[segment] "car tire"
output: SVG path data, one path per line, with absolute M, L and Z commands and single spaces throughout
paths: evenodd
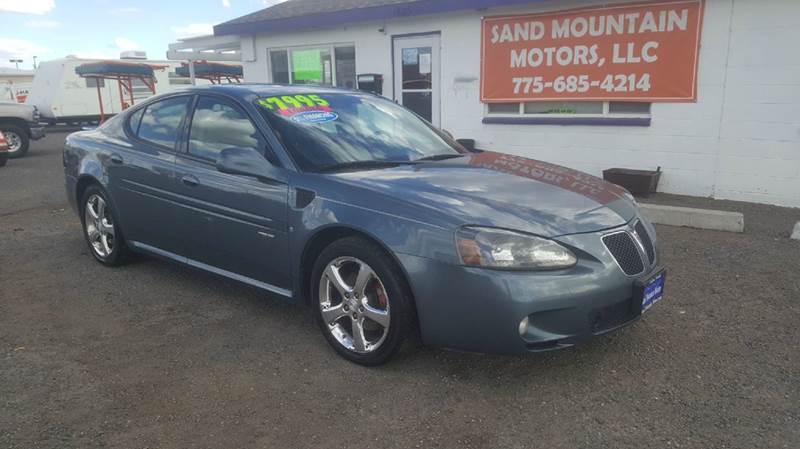
M 386 251 L 374 242 L 363 237 L 347 237 L 334 242 L 324 249 L 316 260 L 312 273 L 310 290 L 311 304 L 317 322 L 328 343 L 345 359 L 364 366 L 375 366 L 383 364 L 396 354 L 412 331 L 415 312 L 413 299 L 401 270 Z M 363 288 L 358 285 L 360 274 L 364 274 Z M 330 279 L 338 276 L 342 283 L 337 285 Z M 335 269 L 337 274 L 332 273 L 331 269 Z M 350 288 L 348 293 L 341 292 Z
M 8 158 L 19 158 L 25 156 L 29 150 L 30 140 L 28 133 L 23 129 L 14 125 L 4 125 L 0 125 L 0 131 L 4 134 L 9 145 Z M 12 148 L 16 146 L 16 150 Z
M 110 267 L 122 265 L 126 261 L 129 251 L 121 231 L 119 224 L 118 216 L 114 210 L 107 194 L 98 184 L 88 186 L 83 194 L 81 200 L 80 214 L 84 237 L 91 253 L 96 260 L 102 264 Z

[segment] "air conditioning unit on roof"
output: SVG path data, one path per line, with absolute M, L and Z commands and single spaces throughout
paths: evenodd
M 146 60 L 147 56 L 145 51 L 125 51 L 120 53 L 120 59 L 125 59 Z

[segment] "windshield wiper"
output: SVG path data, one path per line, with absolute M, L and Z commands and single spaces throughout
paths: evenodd
M 456 154 L 448 153 L 450 154 L 441 154 L 429 156 L 414 160 L 414 162 L 427 161 L 437 161 L 449 159 L 458 158 L 465 156 L 466 155 L 460 153 Z
M 367 161 L 357 161 L 326 165 L 318 168 L 314 171 L 321 173 L 349 170 L 383 168 L 395 167 L 401 165 L 408 165 L 414 163 L 411 161 L 399 161 L 377 160 L 369 160 Z

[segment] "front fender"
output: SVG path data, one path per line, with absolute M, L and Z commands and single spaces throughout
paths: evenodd
M 299 295 L 302 291 L 303 269 L 302 262 L 305 248 L 314 237 L 333 227 L 348 229 L 372 238 L 388 251 L 406 273 L 400 256 L 405 254 L 457 264 L 459 259 L 455 251 L 453 230 L 380 211 L 318 196 L 309 205 L 301 210 L 292 210 L 290 220 L 290 245 L 292 255 L 293 277 L 295 281 L 295 291 Z M 412 280 L 408 279 L 413 294 L 414 288 Z
M 66 192 L 69 201 L 76 213 L 80 213 L 81 192 L 88 184 L 95 183 L 99 184 L 106 194 L 107 199 L 111 204 L 113 210 L 119 210 L 109 188 L 109 181 L 103 158 L 105 157 L 103 152 L 92 147 L 93 142 L 87 139 L 80 139 L 78 132 L 67 137 L 64 152 L 64 161 Z M 119 227 L 123 228 L 122 223 L 118 223 Z

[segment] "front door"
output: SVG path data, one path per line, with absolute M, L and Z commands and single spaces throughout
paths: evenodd
M 395 101 L 405 106 L 438 127 L 440 126 L 440 36 L 432 35 L 409 37 L 398 37 L 394 39 L 394 91 Z
M 262 283 L 262 287 L 283 293 L 291 288 L 288 254 L 287 196 L 288 186 L 284 179 L 264 183 L 251 177 L 220 173 L 215 165 L 220 152 L 226 148 L 252 148 L 263 153 L 267 151 L 265 141 L 245 111 L 227 99 L 204 95 L 199 97 L 190 121 L 186 150 L 179 153 L 176 159 L 176 176 L 180 191 L 179 207 L 176 211 L 186 247 L 185 254 L 191 264 L 199 264 L 203 268 L 232 277 L 240 276 Z

